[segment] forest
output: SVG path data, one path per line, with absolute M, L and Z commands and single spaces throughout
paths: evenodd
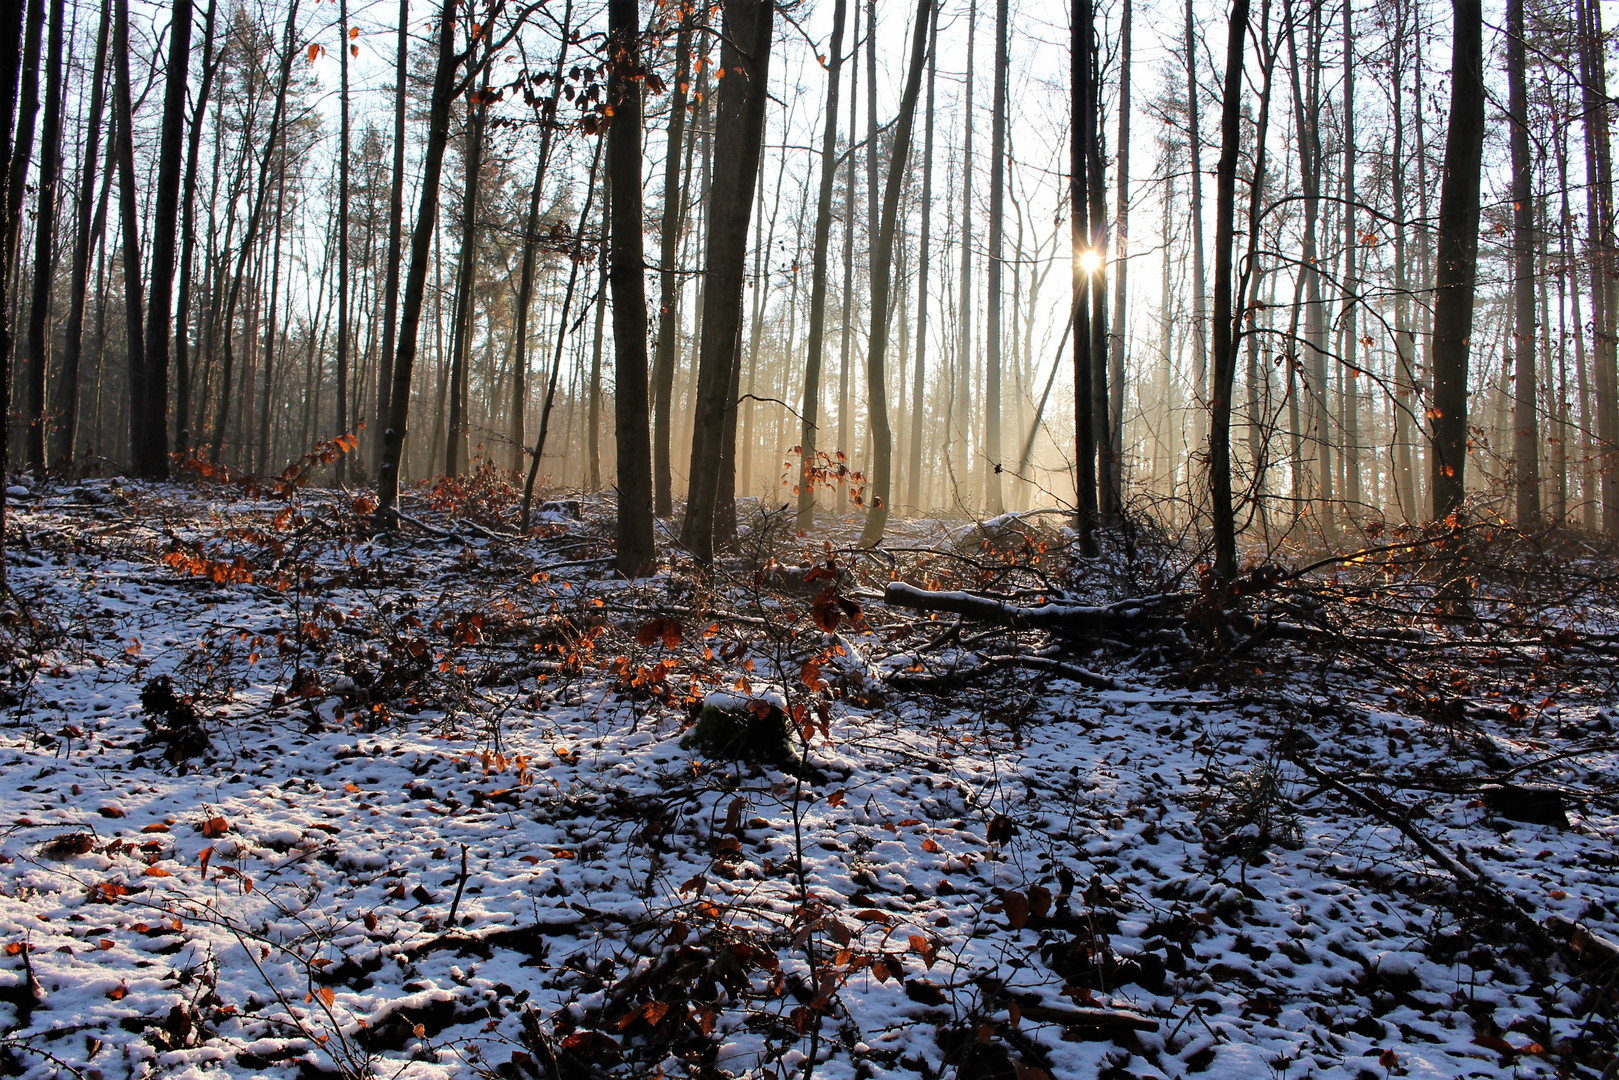
M 1619 1066 L 1619 252 L 1612 154 L 1616 10 L 1590 0 L 0 0 L 0 1075 L 36 1078 L 923 1080 L 1613 1079 Z

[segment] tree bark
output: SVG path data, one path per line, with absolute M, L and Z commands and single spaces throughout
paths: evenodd
M 21 231 L 21 212 L 25 200 L 27 171 L 32 157 L 39 98 L 38 77 L 45 16 L 43 0 L 28 0 L 26 24 L 20 62 L 20 90 L 12 90 L 18 85 L 16 72 L 6 89 L 16 93 L 17 119 L 16 131 L 7 172 L 8 178 L 4 210 L 6 217 L 3 258 L 3 268 L 8 276 L 20 267 L 17 260 Z M 9 433 L 10 421 L 8 411 L 0 416 L 0 427 Z M 9 365 L 11 355 L 9 348 L 5 358 Z M 9 376 L 5 385 L 9 395 Z
M 1091 331 L 1091 262 L 1097 255 L 1091 250 L 1089 145 L 1097 118 L 1093 95 L 1096 82 L 1090 69 L 1094 52 L 1094 0 L 1076 0 L 1071 39 L 1070 222 L 1073 320 L 1076 493 L 1076 526 L 1083 555 L 1092 556 L 1097 553 L 1095 534 L 1097 519 L 1096 443 L 1092 399 L 1094 337 Z
M 825 326 L 828 262 L 834 185 L 837 168 L 837 131 L 843 49 L 848 0 L 835 0 L 832 35 L 828 60 L 828 86 L 822 135 L 820 173 L 813 243 L 809 324 L 807 334 L 805 385 L 803 401 L 800 449 L 801 463 L 797 494 L 796 529 L 803 534 L 813 529 L 815 504 L 814 483 L 821 414 L 820 388 L 825 349 Z
M 434 77 L 417 220 L 412 233 L 411 254 L 400 318 L 398 349 L 393 366 L 384 452 L 379 471 L 376 526 L 391 529 L 397 522 L 397 505 L 402 450 L 407 432 L 411 387 L 430 253 L 437 216 L 441 175 L 459 58 L 456 53 L 454 36 L 456 0 L 443 0 L 439 48 Z
M 3 418 L 9 415 L 12 340 L 10 324 L 10 307 L 7 296 L 12 266 L 11 233 L 15 223 L 9 212 L 11 164 L 14 156 L 13 127 L 18 99 L 16 87 L 22 63 L 22 51 L 19 47 L 24 21 L 21 4 L 0 4 L 0 211 L 5 213 L 0 220 L 0 481 L 9 473 L 8 432 Z M 6 483 L 0 482 L 0 586 L 6 583 L 5 549 Z
M 63 468 L 71 468 L 76 440 L 78 386 L 92 241 L 92 222 L 98 178 L 102 175 L 99 144 L 105 99 L 107 51 L 112 22 L 110 0 L 102 0 L 85 143 L 81 160 L 72 261 L 68 319 L 66 327 L 62 368 L 54 396 L 54 410 L 60 419 L 56 429 L 54 456 Z
M 1604 40 L 1602 36 L 1600 5 L 1591 0 L 1577 4 L 1586 150 L 1588 221 L 1590 227 L 1593 343 L 1590 360 L 1594 376 L 1594 406 L 1597 434 L 1595 471 L 1600 485 L 1602 526 L 1605 532 L 1619 535 L 1619 470 L 1614 463 L 1619 441 L 1619 374 L 1616 370 L 1616 325 L 1619 321 L 1614 276 L 1616 259 L 1611 157 Z
M 1003 509 L 1001 415 L 1002 293 L 1007 93 L 1009 56 L 1007 43 L 1009 6 L 1008 0 L 996 0 L 995 46 L 990 164 L 990 188 L 985 363 L 984 489 L 986 513 L 997 516 Z
M 1467 444 L 1468 353 L 1472 334 L 1479 219 L 1479 196 L 1484 125 L 1484 90 L 1482 78 L 1482 17 L 1480 0 L 1453 0 L 1454 30 L 1450 117 L 1444 157 L 1438 227 L 1433 342 L 1434 398 L 1432 481 L 1434 517 L 1442 520 L 1459 509 L 1464 497 Z
M 929 28 L 933 15 L 932 0 L 918 0 L 909 67 L 896 122 L 876 244 L 871 265 L 872 286 L 871 323 L 867 366 L 869 409 L 873 441 L 871 507 L 859 542 L 862 547 L 873 547 L 881 541 L 889 510 L 892 464 L 892 438 L 887 409 L 885 358 L 888 337 L 890 280 L 899 201 L 907 171 L 915 109 L 920 90 L 924 62 L 928 52 Z
M 54 272 L 55 223 L 60 165 L 62 94 L 62 47 L 65 36 L 65 0 L 51 0 L 45 79 L 45 107 L 38 174 L 38 197 L 35 221 L 35 252 L 33 289 L 29 312 L 28 355 L 28 462 L 37 479 L 43 480 L 46 473 L 46 426 L 45 403 L 46 376 L 49 360 L 48 320 Z
M 1215 260 L 1213 307 L 1213 384 L 1210 404 L 1209 475 L 1215 548 L 1215 574 L 1226 583 L 1235 580 L 1237 573 L 1235 526 L 1231 476 L 1230 437 L 1232 403 L 1238 344 L 1233 298 L 1235 183 L 1241 140 L 1241 105 L 1245 40 L 1248 28 L 1249 0 L 1234 0 L 1230 15 L 1222 112 L 1222 144 L 1217 170 Z M 1264 120 L 1262 115 L 1255 152 L 1255 186 L 1260 183 L 1263 168 Z
M 973 451 L 971 440 L 972 396 L 972 332 L 973 298 L 972 277 L 973 237 L 972 214 L 973 207 L 974 59 L 977 0 L 969 0 L 963 117 L 964 131 L 962 154 L 962 217 L 959 234 L 961 251 L 960 288 L 957 299 L 958 321 L 957 355 L 953 381 L 953 414 L 950 420 L 951 443 L 959 440 L 962 451 L 961 472 L 957 471 L 946 453 L 959 503 L 959 485 L 972 474 Z
M 135 397 L 135 385 L 141 382 L 136 373 L 145 354 L 144 342 L 143 291 L 141 280 L 140 228 L 133 154 L 131 86 L 129 71 L 128 0 L 116 0 L 116 17 L 113 46 L 116 71 L 115 88 L 115 132 L 117 163 L 120 185 L 120 223 L 123 239 L 122 253 L 126 331 L 126 355 L 131 376 L 131 398 Z
M 593 212 L 602 143 L 598 140 L 596 156 L 593 160 L 587 183 L 587 195 L 575 231 L 569 266 L 569 276 L 557 321 L 553 358 L 540 418 L 540 429 L 531 455 L 520 512 L 520 532 L 526 535 L 529 528 L 534 489 L 548 435 L 565 346 L 569 336 L 569 317 L 578 279 L 580 263 L 580 243 Z M 611 220 L 611 196 L 610 191 L 604 209 L 607 220 Z M 598 332 L 596 345 L 599 349 L 600 336 Z M 606 240 L 605 229 L 601 242 Z
M 1524 40 L 1524 0 L 1508 0 L 1506 37 L 1513 209 L 1514 351 L 1516 366 L 1514 385 L 1515 437 L 1513 446 L 1516 514 L 1520 527 L 1533 527 L 1540 517 L 1539 442 L 1535 334 L 1534 234 L 1529 139 Z
M 715 522 L 726 414 L 735 415 L 734 402 L 727 404 L 740 328 L 748 226 L 761 156 L 775 0 L 724 0 L 725 24 L 719 64 L 727 73 L 717 93 L 714 179 L 711 199 L 688 500 L 680 539 L 702 566 L 712 563 L 715 541 Z
M 338 334 L 336 346 L 336 435 L 348 434 L 348 390 L 350 354 L 348 267 L 349 260 L 350 134 L 349 63 L 351 49 L 348 25 L 347 0 L 339 0 L 340 86 L 339 105 L 338 216 Z M 340 488 L 344 483 L 347 462 L 346 455 L 339 455 L 334 466 L 334 480 Z M 279 221 L 281 213 L 278 201 L 278 227 L 276 239 L 276 263 L 279 270 Z M 266 384 L 269 380 L 269 350 L 266 354 Z M 272 324 L 275 300 L 272 292 Z M 267 464 L 261 460 L 261 468 Z
M 210 0 L 206 14 L 202 77 L 191 122 L 181 200 L 181 241 L 178 295 L 176 304 L 174 354 L 175 384 L 175 452 L 183 455 L 191 449 L 192 375 L 190 356 L 190 314 L 192 298 L 194 256 L 196 243 L 195 201 L 203 124 L 217 66 L 215 52 L 216 0 Z M 73 369 L 73 385 L 67 389 L 77 400 L 77 364 Z M 74 346 L 71 335 L 68 347 Z
M 151 239 L 151 273 L 149 313 L 147 318 L 144 362 L 131 388 L 131 438 L 134 472 L 145 478 L 165 478 L 169 473 L 168 391 L 173 292 L 177 239 L 192 8 L 192 0 L 174 0 L 170 32 L 170 56 L 166 82 Z
M 937 66 L 937 16 L 932 19 L 928 49 L 927 98 L 925 108 L 925 129 L 922 151 L 923 165 L 917 296 L 916 354 L 914 359 L 908 484 L 906 504 L 914 514 L 921 511 L 921 465 L 925 412 L 925 376 L 928 336 L 930 250 L 932 210 L 933 137 L 935 89 Z
M 221 320 L 224 352 L 221 379 L 221 392 L 210 448 L 210 461 L 217 464 L 222 448 L 232 395 L 232 380 L 234 361 L 234 318 L 248 261 L 258 241 L 260 223 L 272 173 L 271 164 L 279 140 L 285 136 L 280 130 L 295 51 L 296 17 L 300 0 L 292 0 L 284 29 L 279 77 L 265 143 L 260 162 L 257 188 L 251 206 L 239 256 L 226 299 Z M 126 210 L 126 218 L 132 214 L 132 207 Z M 118 0 L 121 5 L 127 4 L 127 0 Z
M 681 5 L 677 30 L 674 87 L 671 99 L 663 187 L 663 213 L 660 231 L 660 300 L 657 343 L 652 375 L 653 393 L 653 449 L 654 509 L 658 518 L 672 515 L 671 409 L 679 327 L 679 296 L 681 284 L 677 270 L 681 234 L 685 227 L 686 191 L 685 173 L 681 168 L 682 149 L 687 137 L 687 112 L 693 26 L 696 16 L 691 8 Z
M 1106 476 L 1100 481 L 1113 500 L 1115 518 L 1122 516 L 1123 480 L 1123 439 L 1125 360 L 1125 330 L 1128 313 L 1127 307 L 1129 185 L 1132 0 L 1122 0 L 1118 96 L 1119 123 L 1116 156 L 1117 187 L 1113 252 L 1110 262 L 1114 288 L 1111 333 L 1108 346 L 1109 392 L 1108 427 L 1110 437 Z
M 456 306 L 452 313 L 452 343 L 450 377 L 450 400 L 444 474 L 456 477 L 469 462 L 469 383 L 468 360 L 474 323 L 477 247 L 477 223 L 490 76 L 486 65 L 480 86 L 469 102 L 465 157 L 465 183 L 462 206 L 462 232 L 456 288 Z
M 1187 105 L 1191 192 L 1193 290 L 1193 390 L 1194 396 L 1192 448 L 1194 453 L 1205 451 L 1208 428 L 1208 318 L 1206 308 L 1206 284 L 1204 250 L 1199 93 L 1195 47 L 1197 39 L 1192 0 L 1185 0 L 1185 62 L 1187 82 Z
M 642 82 L 640 78 L 640 49 L 636 0 L 609 0 L 609 71 L 608 98 L 615 110 L 607 134 L 607 172 L 612 211 L 612 246 L 610 272 L 612 289 L 615 360 L 615 413 L 618 487 L 617 570 L 622 576 L 635 579 L 651 571 L 656 564 L 647 381 L 647 319 L 643 238 L 642 165 Z
M 406 87 L 408 64 L 408 44 L 409 0 L 400 0 L 397 40 L 393 159 L 388 211 L 388 235 L 384 285 L 382 344 L 378 363 L 374 433 L 374 452 L 379 468 L 379 487 L 381 463 L 385 457 L 392 385 L 399 291 L 399 266 L 402 243 L 403 192 L 404 187 Z
M 523 240 L 514 325 L 514 380 L 510 429 L 513 446 L 512 471 L 521 472 L 525 447 L 525 413 L 527 405 L 528 347 L 528 323 L 533 292 L 541 203 L 556 123 L 556 112 L 571 29 L 572 0 L 566 1 L 550 93 L 542 105 L 540 120 L 540 142 L 534 180 L 531 190 Z

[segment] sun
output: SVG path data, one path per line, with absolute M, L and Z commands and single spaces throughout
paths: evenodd
M 1100 252 L 1093 250 L 1086 250 L 1081 252 L 1078 258 L 1079 266 L 1084 273 L 1093 275 L 1101 271 L 1103 264 L 1103 258 Z

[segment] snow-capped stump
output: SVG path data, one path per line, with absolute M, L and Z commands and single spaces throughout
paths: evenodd
M 1488 807 L 1502 817 L 1519 822 L 1568 828 L 1569 824 L 1563 794 L 1556 789 L 1538 785 L 1503 784 L 1486 786 L 1482 793 L 1483 800 Z
M 715 693 L 707 697 L 694 727 L 681 741 L 682 747 L 717 761 L 742 761 L 750 764 L 784 766 L 794 762 L 793 733 L 788 717 L 779 704 L 765 697 L 743 698 L 731 694 Z

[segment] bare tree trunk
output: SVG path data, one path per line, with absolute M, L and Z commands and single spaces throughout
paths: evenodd
M 1614 463 L 1619 441 L 1619 381 L 1615 368 L 1619 344 L 1616 338 L 1619 298 L 1615 293 L 1615 241 L 1611 157 L 1604 40 L 1602 34 L 1600 6 L 1592 0 L 1584 0 L 1576 6 L 1580 23 L 1579 42 L 1586 139 L 1588 222 L 1591 233 L 1591 277 L 1592 285 L 1594 404 L 1598 443 L 1597 468 L 1601 494 L 1601 519 L 1604 532 L 1619 533 L 1619 470 Z
M 133 467 L 138 476 L 161 479 L 169 474 L 168 389 L 173 291 L 180 195 L 192 10 L 192 0 L 174 0 L 170 31 L 170 54 L 166 85 L 151 240 L 152 257 L 149 312 L 146 327 L 144 363 L 131 388 Z M 285 47 L 291 48 L 290 34 Z
M 1116 527 L 1119 522 L 1119 492 L 1111 485 L 1115 469 L 1109 419 L 1107 295 L 1108 244 L 1106 190 L 1102 156 L 1101 62 L 1099 45 L 1092 44 L 1096 52 L 1091 61 L 1092 86 L 1090 93 L 1093 109 L 1087 126 L 1086 165 L 1089 174 L 1087 190 L 1089 201 L 1089 247 L 1094 256 L 1094 267 L 1090 275 L 1091 349 L 1090 409 L 1093 441 L 1097 452 L 1098 520 L 1105 527 Z
M 1539 440 L 1535 332 L 1534 234 L 1524 41 L 1524 0 L 1508 0 L 1506 35 L 1512 171 L 1514 270 L 1514 354 L 1516 362 L 1514 385 L 1515 438 L 1513 447 L 1516 515 L 1521 527 L 1533 527 L 1540 518 Z
M 849 147 L 844 189 L 843 232 L 843 281 L 840 310 L 841 322 L 839 397 L 835 448 L 840 465 L 846 465 L 850 449 L 849 445 L 851 401 L 849 386 L 854 313 L 853 264 L 856 186 L 856 167 L 854 137 L 857 126 L 859 72 L 858 55 L 860 35 L 860 5 L 856 0 L 854 8 L 848 135 Z M 840 482 L 836 493 L 835 512 L 841 516 L 847 509 L 849 484 Z
M 532 298 L 542 195 L 556 126 L 556 112 L 571 29 L 572 0 L 567 0 L 564 10 L 551 92 L 542 106 L 539 154 L 529 204 L 523 241 L 514 331 L 514 380 L 510 426 L 513 449 L 513 472 L 521 471 L 525 440 L 524 417 L 527 403 L 528 347 L 528 321 Z
M 1249 0 L 1234 0 L 1230 16 L 1222 113 L 1222 143 L 1217 172 L 1214 302 L 1213 307 L 1213 381 L 1210 413 L 1209 478 L 1212 507 L 1216 575 L 1226 583 L 1234 580 L 1237 572 L 1236 535 L 1231 477 L 1230 426 L 1239 330 L 1238 315 L 1244 298 L 1240 291 L 1233 299 L 1235 184 L 1241 140 L 1241 104 L 1244 56 L 1249 16 Z M 1250 257 L 1254 251 L 1253 222 L 1258 221 L 1259 189 L 1262 182 L 1269 91 L 1268 72 L 1255 143 L 1254 190 L 1250 205 Z M 1269 33 L 1267 8 L 1261 34 Z M 1245 279 L 1252 268 L 1251 257 Z
M 350 128 L 349 63 L 351 49 L 348 25 L 347 0 L 339 0 L 340 62 L 338 193 L 338 335 L 336 347 L 336 435 L 348 434 L 348 391 L 350 354 L 348 267 L 349 261 Z M 334 466 L 335 482 L 343 486 L 346 470 L 346 456 L 339 455 Z M 280 245 L 279 226 L 281 211 L 278 200 L 275 269 L 272 279 L 278 274 Z M 270 352 L 266 350 L 266 385 L 269 386 Z M 272 288 L 272 327 L 274 322 L 275 295 Z
M 1453 0 L 1454 28 L 1451 111 L 1445 151 L 1437 241 L 1437 263 L 1433 350 L 1434 396 L 1432 483 L 1434 516 L 1441 520 L 1459 509 L 1464 497 L 1467 448 L 1468 355 L 1472 333 L 1479 218 L 1479 195 L 1484 124 L 1484 89 L 1482 79 L 1482 17 L 1480 0 Z
M 726 413 L 735 416 L 734 403 L 727 407 L 740 327 L 748 227 L 762 147 L 775 0 L 724 0 L 725 22 L 720 62 L 730 81 L 722 80 L 717 94 L 714 181 L 711 199 L 697 387 L 694 414 L 690 486 L 681 539 L 701 566 L 712 562 L 715 541 L 715 524 Z
M 569 316 L 579 274 L 579 245 L 593 212 L 602 143 L 598 139 L 596 156 L 593 160 L 587 184 L 587 194 L 574 235 L 574 242 L 569 263 L 569 275 L 556 325 L 556 337 L 551 368 L 540 418 L 540 428 L 531 456 L 520 512 L 520 532 L 526 534 L 529 528 L 534 489 L 548 435 L 566 342 L 569 337 Z M 612 196 L 609 188 L 604 203 L 604 217 L 610 222 Z M 598 332 L 597 339 L 599 348 L 600 336 Z
M 117 0 L 113 48 L 116 71 L 114 94 L 116 151 L 120 185 L 120 224 L 123 235 L 123 266 L 126 331 L 126 356 L 132 384 L 137 381 L 136 372 L 144 355 L 143 289 L 140 277 L 142 262 L 140 254 L 139 223 L 133 153 L 131 85 L 129 71 L 128 0 Z
M 1304 206 L 1302 264 L 1300 270 L 1304 323 L 1303 345 L 1306 356 L 1299 373 L 1310 397 L 1305 422 L 1307 441 L 1313 443 L 1317 455 L 1315 489 L 1323 531 L 1329 534 L 1335 530 L 1332 502 L 1332 473 L 1330 465 L 1326 387 L 1326 333 L 1318 259 L 1317 226 L 1320 215 L 1321 155 L 1319 141 L 1319 13 L 1311 7 L 1305 67 L 1301 68 L 1293 19 L 1287 20 L 1296 129 L 1299 133 L 1300 175 Z M 1306 471 L 1301 452 L 1298 456 L 1301 480 Z M 1309 487 L 1301 484 L 1297 496 L 1303 499 Z
M 1413 457 L 1413 418 L 1417 406 L 1414 334 L 1412 330 L 1407 218 L 1404 96 L 1406 32 L 1411 6 L 1402 1 L 1396 7 L 1396 26 L 1391 58 L 1393 145 L 1390 167 L 1394 241 L 1394 327 L 1396 351 L 1394 418 L 1395 475 L 1394 479 L 1395 501 L 1404 521 L 1411 522 L 1421 517 L 1416 492 L 1416 472 Z
M 1127 277 L 1129 253 L 1128 217 L 1130 208 L 1129 179 L 1132 0 L 1123 0 L 1120 34 L 1118 108 L 1119 112 L 1116 151 L 1117 190 L 1115 211 L 1116 223 L 1111 269 L 1114 276 L 1113 312 L 1108 353 L 1110 399 L 1108 412 L 1109 450 L 1106 475 L 1101 482 L 1114 501 L 1114 517 L 1122 516 L 1123 484 L 1123 442 L 1125 359 L 1125 332 L 1127 316 Z
M 65 33 L 65 0 L 51 0 L 49 37 L 45 75 L 45 106 L 38 175 L 38 199 L 35 220 L 35 252 L 33 290 L 29 311 L 28 366 L 28 462 L 37 479 L 44 479 L 46 472 L 46 439 L 45 388 L 50 349 L 47 332 L 54 266 L 55 223 L 59 177 L 62 107 L 62 49 Z
M 971 374 L 973 295 L 972 283 L 973 209 L 973 129 L 974 55 L 977 0 L 970 0 L 967 28 L 967 59 L 965 75 L 964 134 L 962 153 L 962 217 L 959 234 L 961 242 L 960 292 L 956 302 L 959 317 L 956 365 L 954 380 L 954 413 L 950 426 L 963 451 L 962 467 L 960 473 L 952 472 L 957 483 L 972 474 L 973 451 L 971 442 L 972 382 Z
M 210 0 L 206 14 L 202 77 L 191 122 L 181 200 L 181 240 L 178 295 L 176 307 L 174 354 L 175 380 L 175 428 L 174 451 L 183 455 L 190 450 L 192 403 L 192 375 L 190 357 L 190 314 L 192 297 L 194 256 L 196 243 L 195 200 L 203 123 L 217 65 L 215 55 L 216 1 Z M 74 385 L 68 391 L 76 398 L 77 367 L 72 373 Z
M 28 167 L 32 158 L 36 119 L 40 102 L 38 83 L 41 47 L 45 17 L 43 0 L 28 0 L 27 15 L 20 61 L 20 90 L 16 89 L 18 76 L 14 71 L 5 91 L 16 94 L 17 124 L 7 172 L 8 177 L 4 207 L 6 226 L 1 268 L 9 280 L 14 271 L 21 272 L 17 258 L 21 233 L 21 213 L 25 198 Z M 8 411 L 0 416 L 0 428 L 9 434 L 10 420 Z M 4 391 L 9 395 L 10 383 L 8 366 Z M 11 353 L 8 349 L 4 358 L 9 365 Z M 10 7 L 21 7 L 13 1 Z
M 477 224 L 490 74 L 486 65 L 479 90 L 469 104 L 465 159 L 466 176 L 462 207 L 462 233 L 456 289 L 456 305 L 453 311 L 450 377 L 450 398 L 444 474 L 455 477 L 469 462 L 468 356 L 474 323 L 477 247 Z
M 259 227 L 272 173 L 271 162 L 277 145 L 295 51 L 295 29 L 299 0 L 291 0 L 283 36 L 280 69 L 275 98 L 259 169 L 258 183 L 249 214 L 241 251 L 226 300 L 222 318 L 224 351 L 221 392 L 210 451 L 210 461 L 217 464 L 223 442 L 232 394 L 231 384 L 234 355 L 234 317 L 247 262 L 258 241 Z
M 597 293 L 590 375 L 587 446 L 589 489 L 597 492 L 601 487 L 600 450 L 600 425 L 602 381 L 601 372 L 607 292 L 609 246 L 607 242 L 611 220 L 611 197 L 604 197 L 603 217 L 598 245 Z
M 54 453 L 62 467 L 71 469 L 76 441 L 78 388 L 89 271 L 93 241 L 91 229 L 98 179 L 101 175 L 99 142 L 105 98 L 107 49 L 112 22 L 110 0 L 102 0 L 85 143 L 81 161 L 71 273 L 68 320 L 66 328 L 62 369 L 54 394 L 54 410 L 59 417 Z
M 448 125 L 459 63 L 455 47 L 455 0 L 444 0 L 440 21 L 440 40 L 434 78 L 417 221 L 413 229 L 410 261 L 400 319 L 398 351 L 393 365 L 393 384 L 389 397 L 389 414 L 383 458 L 379 466 L 377 527 L 392 528 L 398 519 L 396 509 L 403 444 L 407 433 L 411 386 L 430 253 L 437 215 L 443 158 L 448 138 Z
M 1197 39 L 1192 0 L 1185 0 L 1185 60 L 1187 83 L 1188 148 L 1190 160 L 1193 286 L 1193 393 L 1194 397 L 1192 446 L 1195 453 L 1205 450 L 1208 430 L 1208 353 L 1202 188 L 1199 91 L 1195 48 Z
M 906 504 L 914 514 L 921 511 L 921 465 L 925 410 L 925 369 L 926 365 L 929 303 L 930 237 L 932 214 L 933 136 L 937 63 L 937 16 L 935 11 L 930 30 L 928 50 L 927 96 L 925 110 L 925 130 L 922 149 L 923 169 L 921 204 L 921 223 L 917 295 L 916 351 L 913 374 L 909 472 Z
M 403 192 L 404 188 L 406 87 L 408 64 L 408 44 L 409 0 L 400 0 L 397 40 L 393 160 L 388 213 L 388 240 L 385 271 L 382 343 L 377 372 L 374 444 L 374 453 L 380 468 L 386 454 L 387 431 L 391 414 L 391 398 L 399 289 L 399 266 L 402 243 Z
M 612 208 L 612 247 L 610 273 L 612 282 L 615 359 L 615 414 L 618 487 L 617 570 L 630 579 L 649 572 L 656 562 L 647 385 L 647 357 L 642 188 L 642 89 L 636 0 L 608 0 L 610 54 L 608 96 L 615 110 L 607 135 L 607 174 Z
M 1001 323 L 1006 139 L 1007 87 L 1009 57 L 1007 47 L 1009 0 L 996 0 L 994 79 L 990 164 L 990 189 L 985 369 L 984 487 L 986 512 L 992 515 L 1000 514 L 1003 510 L 1001 423 L 1001 377 L 1002 327 Z
M 1343 5 L 1344 54 L 1343 61 L 1343 179 L 1345 198 L 1343 203 L 1344 273 L 1341 286 L 1342 306 L 1343 355 L 1341 388 L 1343 423 L 1343 465 L 1345 478 L 1344 493 L 1347 517 L 1352 521 L 1361 516 L 1363 503 L 1360 452 L 1360 428 L 1359 373 L 1357 365 L 1359 288 L 1357 260 L 1359 238 L 1356 220 L 1356 167 L 1354 81 L 1355 42 L 1352 24 L 1352 3 Z
M 1089 149 L 1097 119 L 1096 101 L 1093 96 L 1098 84 L 1091 69 L 1095 52 L 1093 0 L 1076 0 L 1071 43 L 1070 214 L 1074 367 L 1074 395 L 1076 450 L 1076 526 L 1083 555 L 1096 555 L 1097 498 L 1096 445 L 1092 397 L 1094 336 L 1091 330 L 1091 278 L 1098 254 L 1092 250 Z
M 828 85 L 821 150 L 821 164 L 813 244 L 811 291 L 800 449 L 801 463 L 797 495 L 796 530 L 807 533 L 813 528 L 815 497 L 812 471 L 819 442 L 820 388 L 823 363 L 828 261 L 834 183 L 837 165 L 837 127 L 844 35 L 848 0 L 835 0 L 832 35 L 828 59 Z
M 677 269 L 681 234 L 685 224 L 687 171 L 681 169 L 682 148 L 687 139 L 687 108 L 694 18 L 693 10 L 681 4 L 677 31 L 675 81 L 671 100 L 663 188 L 663 216 L 660 233 L 660 301 L 658 335 L 652 378 L 653 388 L 653 451 L 654 509 L 658 518 L 672 515 L 671 408 L 680 319 L 679 296 L 681 285 Z
M 270 461 L 270 439 L 274 361 L 276 340 L 284 217 L 287 181 L 287 147 L 283 140 L 278 182 L 278 190 L 274 224 L 270 239 L 272 246 L 268 317 L 265 322 L 263 353 L 263 381 L 259 420 L 258 451 L 256 457 L 258 472 L 268 476 L 272 469 Z M 338 434 L 345 433 L 340 420 L 338 427 Z M 339 471 L 337 481 L 340 486 L 343 478 Z M 338 405 L 341 411 L 341 394 Z M 343 460 L 339 457 L 339 468 Z
M 5 545 L 6 479 L 9 470 L 8 431 L 4 418 L 9 415 L 12 341 L 7 291 L 11 275 L 13 246 L 11 236 L 17 222 L 8 210 L 11 203 L 10 176 L 15 150 L 13 143 L 13 124 L 18 98 L 16 88 L 23 55 L 19 47 L 24 21 L 20 4 L 0 4 L 0 210 L 5 216 L 0 221 L 0 586 L 6 583 Z
M 873 547 L 881 540 L 889 510 L 892 463 L 892 434 L 889 424 L 886 393 L 885 353 L 888 339 L 890 278 L 899 201 L 907 170 L 916 103 L 918 99 L 933 13 L 932 0 L 918 0 L 910 63 L 896 123 L 876 245 L 871 264 L 872 287 L 871 324 L 867 361 L 869 410 L 873 439 L 871 507 L 859 542 L 862 547 Z

